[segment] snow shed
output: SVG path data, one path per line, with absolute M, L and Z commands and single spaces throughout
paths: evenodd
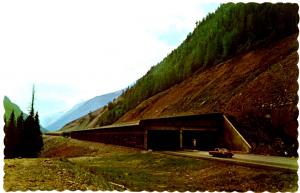
M 247 152 L 251 151 L 251 147 L 248 143 L 228 119 L 226 116 L 221 113 L 211 113 L 209 114 L 187 115 L 165 117 L 148 119 L 144 119 L 136 121 L 119 124 L 115 124 L 96 128 L 75 131 L 63 132 L 62 135 L 77 139 L 100 142 L 143 149 L 164 150 L 196 149 L 201 150 L 210 150 L 216 147 L 225 147 L 229 149 Z

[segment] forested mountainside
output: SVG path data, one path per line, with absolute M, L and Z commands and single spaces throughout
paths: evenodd
M 298 98 L 297 94 L 298 88 L 297 80 L 298 76 L 298 72 L 297 35 L 292 35 L 268 46 L 264 48 L 258 49 L 238 56 L 204 71 L 200 70 L 184 81 L 166 90 L 155 95 L 144 101 L 135 108 L 131 110 L 121 117 L 117 122 L 125 122 L 147 118 L 177 115 L 184 114 L 198 114 L 214 112 L 222 112 L 227 115 L 242 134 L 249 141 L 256 152 L 263 152 L 275 154 L 282 154 L 286 151 L 291 154 L 295 153 L 298 147 L 297 138 L 298 134 L 297 129 L 298 125 L 297 123 L 298 111 L 297 106 Z
M 298 47 L 297 37 L 298 33 L 298 4 L 269 3 L 259 4 L 254 3 L 242 4 L 234 4 L 230 3 L 221 6 L 217 10 L 198 23 L 195 29 L 178 48 L 173 51 L 158 64 L 149 70 L 147 74 L 137 81 L 135 85 L 127 89 L 117 100 L 94 113 L 65 126 L 63 130 L 84 129 L 83 122 L 90 127 L 95 127 L 108 124 L 131 121 L 145 118 L 185 114 L 194 114 L 212 112 L 222 112 L 229 116 L 240 131 L 252 145 L 254 152 L 277 154 L 284 154 L 295 155 L 298 147 L 297 136 L 297 120 L 298 114 L 297 103 L 298 99 L 297 95 L 298 57 L 297 51 Z
M 116 121 L 125 113 L 129 110 L 135 107 L 144 100 L 180 82 L 190 76 L 198 69 L 206 69 L 239 54 L 258 47 L 287 36 L 298 32 L 297 24 L 299 19 L 298 14 L 298 5 L 289 3 L 285 4 L 281 3 L 274 4 L 268 3 L 259 4 L 255 3 L 239 3 L 237 4 L 229 3 L 220 6 L 215 13 L 207 15 L 202 21 L 197 23 L 196 27 L 193 32 L 188 35 L 186 39 L 178 48 L 174 50 L 158 64 L 152 68 L 140 79 L 132 87 L 127 89 L 122 96 L 122 100 L 109 106 L 109 111 L 105 112 L 102 117 L 99 124 L 104 125 L 111 124 Z
M 125 122 L 129 122 L 140 119 L 167 116 L 190 114 L 196 114 L 216 112 L 222 112 L 229 116 L 231 120 L 237 128 L 250 143 L 254 152 L 279 155 L 287 151 L 291 156 L 296 153 L 298 145 L 297 138 L 298 134 L 297 129 L 298 125 L 297 121 L 298 113 L 297 105 L 298 99 L 297 93 L 298 89 L 298 85 L 297 81 L 298 75 L 298 57 L 297 50 L 298 46 L 297 35 L 292 35 L 267 46 L 239 55 L 206 70 L 199 70 L 190 77 L 180 83 L 145 100 L 136 107 L 123 115 L 116 123 Z M 91 128 L 99 126 L 99 122 L 104 113 L 108 111 L 107 106 L 72 122 L 66 125 L 62 130 L 74 130 Z

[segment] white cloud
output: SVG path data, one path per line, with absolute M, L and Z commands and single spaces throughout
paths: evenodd
M 149 68 L 159 62 L 175 47 L 160 39 L 162 34 L 176 32 L 189 32 L 193 30 L 196 21 L 201 20 L 207 11 L 202 7 L 201 1 L 135 1 L 131 0 L 123 1 L 101 1 L 91 0 L 87 1 L 69 0 L 71 1 L 61 0 L 44 1 L 37 0 L 33 1 L 9 1 L 1 2 L 0 15 L 0 61 L 2 72 L 0 80 L 3 85 L 3 92 L 24 109 L 30 101 L 32 83 L 36 84 L 38 96 L 42 106 L 49 102 L 57 101 L 63 108 L 70 107 L 81 100 L 90 98 L 94 96 L 124 88 L 146 73 Z M 176 39 L 177 45 L 184 39 Z M 49 106 L 49 111 L 55 111 Z

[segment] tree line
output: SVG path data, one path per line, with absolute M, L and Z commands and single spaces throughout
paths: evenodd
M 294 3 L 276 3 L 278 4 L 266 3 L 259 4 L 257 3 L 228 3 L 222 5 L 213 13 L 208 14 L 202 21 L 196 22 L 196 26 L 193 32 L 189 34 L 180 46 L 174 50 L 155 66 L 154 66 L 141 78 L 131 87 L 126 89 L 116 101 L 106 106 L 108 111 L 103 114 L 99 122 L 99 126 L 111 124 L 117 120 L 128 111 L 134 108 L 144 100 L 182 81 L 197 71 L 206 69 L 241 53 L 251 50 L 292 34 L 298 33 L 298 23 L 299 19 L 298 12 L 298 5 Z
M 4 134 L 5 132 L 4 143 L 5 146 L 4 151 L 4 158 L 30 157 L 37 157 L 43 146 L 43 142 L 42 135 L 40 128 L 39 117 L 38 112 L 35 112 L 34 107 L 34 89 L 33 87 L 31 106 L 30 105 L 29 115 L 27 116 L 22 113 L 19 117 L 15 117 L 14 110 L 10 115 L 10 117 L 7 121 L 4 115 Z

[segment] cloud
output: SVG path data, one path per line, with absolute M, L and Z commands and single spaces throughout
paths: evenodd
M 136 1 L 132 0 L 124 1 L 98 1 L 94 0 L 84 1 L 73 0 L 69 1 L 63 0 L 41 1 L 6 1 L 0 9 L 0 25 L 2 29 L 0 33 L 0 57 L 2 69 L 1 82 L 5 82 L 3 92 L 24 109 L 30 101 L 32 84 L 36 84 L 40 109 L 46 113 L 60 111 L 59 107 L 64 108 L 69 108 L 81 100 L 85 100 L 94 96 L 124 88 L 146 73 L 151 67 L 156 64 L 183 41 L 187 33 L 193 30 L 196 21 L 201 20 L 207 12 L 217 8 L 217 3 L 209 8 L 200 1 Z M 56 100 L 58 105 L 54 105 Z

